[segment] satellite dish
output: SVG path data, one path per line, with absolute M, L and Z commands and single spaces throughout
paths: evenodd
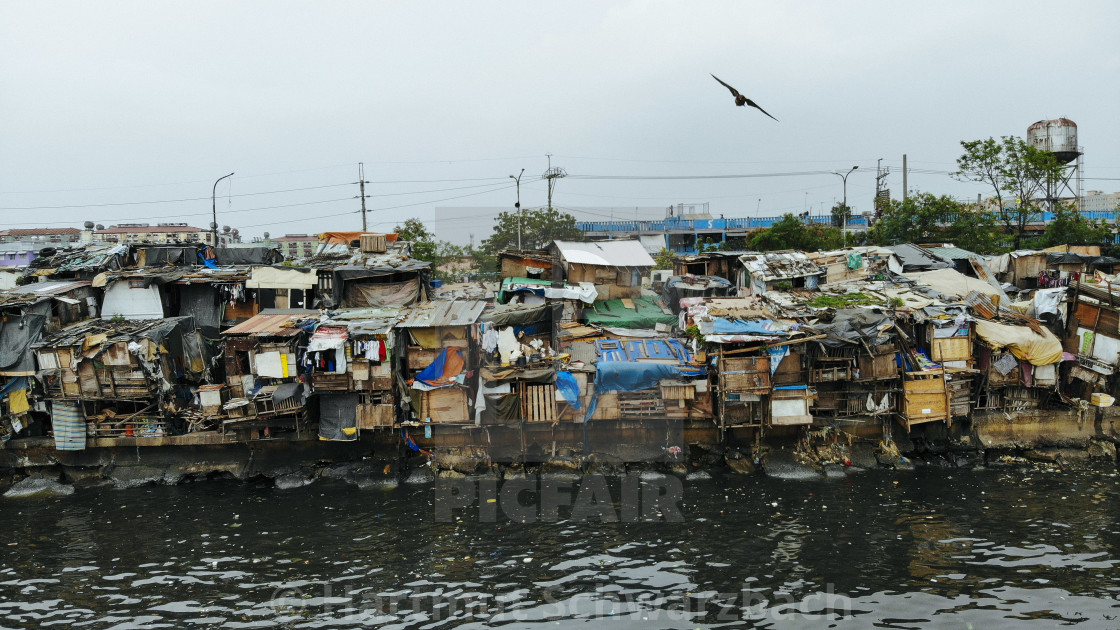
M 231 227 L 227 225 L 224 225 L 222 229 L 223 233 L 230 233 L 231 229 Z
M 90 230 L 94 228 L 95 224 L 91 221 L 88 221 L 84 222 L 84 227 L 86 230 Z
M 270 238 L 270 233 L 268 232 L 264 232 L 263 235 L 264 239 L 267 240 Z
M 102 224 L 97 224 L 96 226 L 96 230 L 100 231 L 105 229 L 104 225 Z

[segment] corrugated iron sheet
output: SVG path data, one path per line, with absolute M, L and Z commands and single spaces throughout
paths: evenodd
M 298 321 L 317 315 L 318 311 L 299 309 L 268 309 L 232 328 L 222 332 L 223 335 L 244 335 L 258 337 L 272 336 L 277 337 L 294 336 L 300 334 L 303 330 L 293 325 Z
M 448 301 L 442 300 L 424 303 L 402 310 L 401 320 L 396 326 L 404 328 L 442 327 L 449 326 L 464 326 L 476 323 L 487 305 L 487 302 L 480 300 L 460 300 Z

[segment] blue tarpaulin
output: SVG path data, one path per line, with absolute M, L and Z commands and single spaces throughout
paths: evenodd
M 578 383 L 576 379 L 570 372 L 562 371 L 558 371 L 556 377 L 556 386 L 573 409 L 577 411 L 581 411 L 581 402 L 579 398 L 580 394 Z
M 725 318 L 714 318 L 713 331 L 716 334 L 748 334 L 763 335 L 786 334 L 786 332 L 779 327 L 771 320 L 755 320 L 751 321 L 737 320 L 729 320 Z
M 445 364 L 448 348 L 445 347 L 438 357 L 428 366 L 416 375 L 415 379 L 430 385 L 436 385 L 433 383 L 429 383 L 429 381 L 436 381 L 442 377 L 444 373 Z
M 671 364 L 647 362 L 608 362 L 596 364 L 595 392 L 585 416 L 585 421 L 589 421 L 596 410 L 599 392 L 616 391 L 633 392 L 656 387 L 663 379 L 679 379 L 683 376 L 680 366 Z
M 0 388 L 0 398 L 14 391 L 28 389 L 28 381 L 27 377 L 21 377 L 17 377 L 10 380 Z

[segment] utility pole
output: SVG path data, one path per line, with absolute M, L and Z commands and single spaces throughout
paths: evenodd
M 362 224 L 362 230 L 363 232 L 367 231 L 366 198 L 364 187 L 366 181 L 364 178 L 364 165 L 361 161 L 359 164 L 359 178 L 361 202 Z
M 902 198 L 904 202 L 908 197 L 908 184 L 907 180 L 908 176 L 907 160 L 907 156 L 905 153 L 903 156 L 903 194 Z
M 521 251 L 522 247 L 522 217 L 521 206 L 519 196 L 519 186 L 521 177 L 525 171 L 524 167 L 517 176 L 510 174 L 509 177 L 515 179 L 516 187 L 517 200 L 515 204 L 515 208 L 517 213 L 518 239 L 518 251 Z
M 889 167 L 882 167 L 882 159 L 880 158 L 877 163 L 875 204 L 875 214 L 877 219 L 882 213 L 883 207 L 889 200 L 890 195 L 889 190 L 886 185 L 886 180 L 890 171 Z
M 566 172 L 563 168 L 557 167 L 555 168 L 551 167 L 551 154 L 546 154 L 549 161 L 549 167 L 543 175 L 542 177 L 547 180 L 548 184 L 547 192 L 548 198 L 548 209 L 552 210 L 552 196 L 555 184 L 555 180 L 561 178 L 566 177 Z

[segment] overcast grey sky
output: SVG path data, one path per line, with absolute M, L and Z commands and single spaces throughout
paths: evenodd
M 848 179 L 848 202 L 858 211 L 870 209 L 877 160 L 890 167 L 889 188 L 899 196 L 902 154 L 909 155 L 911 189 L 969 198 L 986 189 L 950 179 L 962 140 L 1020 134 L 1036 120 L 1067 117 L 1078 123 L 1086 189 L 1120 191 L 1120 2 L 1028 2 L 578 2 L 409 2 L 0 2 L 0 227 L 182 221 L 205 228 L 210 221 L 212 183 L 227 172 L 237 173 L 217 187 L 219 223 L 239 227 L 245 236 L 360 228 L 357 163 L 365 162 L 370 228 L 387 229 L 413 215 L 433 224 L 440 236 L 460 242 L 489 235 L 492 216 L 516 200 L 510 173 L 525 171 L 520 193 L 525 207 L 545 204 L 546 153 L 571 176 L 556 184 L 554 207 L 652 207 L 707 202 L 716 216 L 772 216 L 809 207 L 824 212 L 843 194 L 840 178 L 828 172 L 860 166 Z M 735 86 L 782 122 L 735 104 L 709 72 Z M 434 213 L 435 207 L 493 207 L 493 212 Z M 717 175 L 756 175 L 750 178 L 673 179 Z M 594 179 L 605 176 L 655 176 L 663 179 Z

